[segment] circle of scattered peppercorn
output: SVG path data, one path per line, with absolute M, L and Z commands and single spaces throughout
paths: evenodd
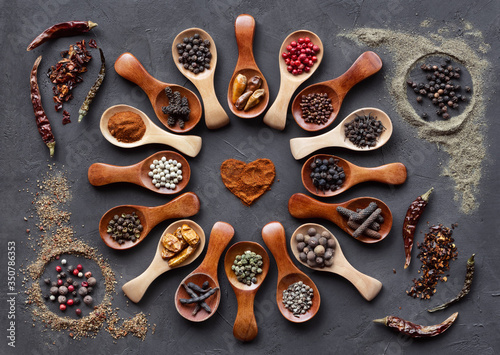
M 358 147 L 362 148 L 367 147 L 374 147 L 379 137 L 385 129 L 381 121 L 376 119 L 370 112 L 368 115 L 359 116 L 357 115 L 352 121 L 344 123 L 345 133 L 345 137 L 351 142 Z
M 302 111 L 302 117 L 306 123 L 314 123 L 320 125 L 326 123 L 333 112 L 333 107 L 327 93 L 311 93 L 307 95 L 302 95 L 301 100 L 300 106 Z
M 182 42 L 177 44 L 176 47 L 179 55 L 178 60 L 183 66 L 185 69 L 189 70 L 195 74 L 201 73 L 210 68 L 210 64 L 212 56 L 210 49 L 210 41 L 207 39 L 203 40 L 197 33 L 190 37 L 185 37 Z
M 341 187 L 345 179 L 345 173 L 343 168 L 337 165 L 339 161 L 337 159 L 331 158 L 329 159 L 317 159 L 310 164 L 311 172 L 310 177 L 315 187 L 323 191 L 329 191 L 327 190 L 335 191 Z
M 317 61 L 317 57 L 316 55 L 320 50 L 319 46 L 316 45 L 307 37 L 303 38 L 300 38 L 296 41 L 292 41 L 286 48 L 287 52 L 283 52 L 282 56 L 287 66 L 287 70 L 294 75 L 299 75 L 305 72 L 309 72 L 311 68 Z

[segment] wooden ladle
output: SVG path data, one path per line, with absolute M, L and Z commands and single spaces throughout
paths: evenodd
M 285 232 L 284 227 L 278 222 L 270 222 L 263 227 L 262 232 L 262 237 L 266 245 L 273 255 L 275 259 L 278 269 L 278 278 L 276 294 L 276 299 L 278 307 L 283 316 L 290 321 L 296 323 L 304 322 L 314 317 L 320 306 L 320 294 L 315 284 L 306 274 L 301 271 L 294 265 L 287 252 Z M 312 306 L 306 313 L 296 316 L 283 305 L 283 293 L 290 285 L 300 281 L 314 289 L 313 290 Z
M 159 240 L 155 255 L 149 267 L 140 275 L 122 286 L 122 290 L 129 299 L 135 303 L 140 301 L 151 284 L 155 279 L 164 273 L 172 269 L 182 267 L 188 265 L 198 258 L 204 248 L 205 242 L 205 234 L 202 228 L 198 224 L 191 220 L 184 219 L 182 220 L 178 220 L 167 227 Z M 164 248 L 162 242 L 163 235 L 167 233 L 173 233 L 184 224 L 189 225 L 197 234 L 200 238 L 200 241 L 195 251 L 184 261 L 178 265 L 173 267 L 169 266 L 168 261 L 163 259 L 161 255 Z
M 194 128 L 201 118 L 202 112 L 201 104 L 197 96 L 190 90 L 182 86 L 167 83 L 159 81 L 149 74 L 137 58 L 130 53 L 126 52 L 119 56 L 115 62 L 114 66 L 115 70 L 119 75 L 132 82 L 140 86 L 147 95 L 158 118 L 166 128 L 174 132 L 183 133 L 187 132 Z M 189 120 L 185 122 L 185 126 L 181 129 L 178 124 L 172 127 L 168 125 L 168 115 L 163 113 L 162 107 L 169 105 L 169 101 L 164 90 L 168 85 L 174 92 L 179 91 L 182 97 L 187 97 L 190 109 Z
M 238 16 L 235 22 L 235 32 L 239 55 L 237 63 L 229 84 L 227 97 L 229 109 L 238 117 L 248 119 L 257 117 L 264 112 L 269 102 L 269 90 L 267 82 L 255 61 L 253 53 L 253 42 L 255 30 L 255 20 L 251 15 L 243 14 Z M 246 76 L 248 80 L 255 76 L 259 76 L 262 80 L 261 88 L 265 91 L 265 95 L 257 105 L 247 111 L 237 109 L 232 100 L 232 93 L 234 80 L 239 73 Z
M 305 266 L 318 271 L 325 271 L 340 275 L 352 283 L 364 298 L 368 301 L 370 301 L 378 295 L 382 287 L 382 283 L 374 278 L 360 272 L 349 263 L 345 257 L 338 241 L 333 234 L 329 232 L 326 228 L 321 225 L 313 223 L 308 223 L 302 225 L 295 230 L 290 241 L 290 245 L 292 252 L 297 260 L 298 261 Z M 297 249 L 297 244 L 296 235 L 300 233 L 306 235 L 309 228 L 315 228 L 319 234 L 324 231 L 327 231 L 335 241 L 336 245 L 334 249 L 333 265 L 322 268 L 309 266 L 307 263 L 302 261 L 299 256 L 299 252 Z
M 113 183 L 122 182 L 129 182 L 146 188 L 160 194 L 175 194 L 181 192 L 189 182 L 191 173 L 189 164 L 183 156 L 173 151 L 160 151 L 133 165 L 127 166 L 121 166 L 99 163 L 95 163 L 90 166 L 88 172 L 88 178 L 90 183 L 94 186 L 101 186 Z M 152 182 L 152 178 L 147 175 L 150 171 L 150 166 L 154 160 L 159 160 L 163 157 L 174 160 L 182 164 L 182 180 L 176 185 L 175 189 L 168 189 L 164 187 L 156 188 Z
M 348 161 L 337 156 L 322 154 L 311 156 L 305 163 L 302 168 L 302 182 L 304 186 L 311 194 L 322 197 L 328 197 L 337 195 L 362 182 L 373 181 L 394 185 L 398 185 L 404 183 L 407 177 L 407 171 L 405 166 L 401 163 L 392 163 L 372 168 L 360 167 Z M 313 180 L 310 176 L 312 172 L 311 163 L 318 159 L 323 160 L 328 160 L 331 158 L 338 160 L 337 166 L 344 168 L 345 179 L 340 188 L 336 190 L 320 190 L 313 184 Z
M 121 250 L 129 249 L 137 245 L 145 239 L 151 230 L 159 223 L 167 219 L 184 218 L 197 214 L 200 208 L 200 202 L 198 196 L 192 192 L 187 192 L 167 203 L 163 205 L 155 207 L 149 207 L 133 205 L 125 205 L 117 206 L 107 211 L 102 217 L 99 224 L 99 232 L 101 237 L 105 244 L 114 249 Z M 143 229 L 138 240 L 134 242 L 130 241 L 125 241 L 122 245 L 115 241 L 107 231 L 107 227 L 110 220 L 116 215 L 120 216 L 123 214 L 130 214 L 135 211 L 141 222 Z
M 200 286 L 207 280 L 211 288 L 219 287 L 217 272 L 219 259 L 222 253 L 234 235 L 234 229 L 230 224 L 223 222 L 216 222 L 213 227 L 210 236 L 206 254 L 204 259 L 201 264 L 182 281 L 177 290 L 175 296 L 175 302 L 176 308 L 180 315 L 186 319 L 195 322 L 201 322 L 211 317 L 216 311 L 219 305 L 221 290 L 215 291 L 217 292 L 205 301 L 211 309 L 211 312 L 209 313 L 202 309 L 193 316 L 192 312 L 195 305 L 185 305 L 180 303 L 179 299 L 184 298 L 191 298 L 182 285 L 191 282 Z
M 323 134 L 312 137 L 308 137 L 294 138 L 290 140 L 290 146 L 292 154 L 295 159 L 300 159 L 320 149 L 328 147 L 341 147 L 356 151 L 366 151 L 378 149 L 386 143 L 392 135 L 393 129 L 392 121 L 386 113 L 378 109 L 369 107 L 356 110 L 350 114 L 340 123 L 333 129 Z M 368 115 L 370 114 L 381 121 L 385 129 L 379 137 L 374 147 L 358 147 L 345 137 L 344 129 L 345 131 L 344 123 L 352 121 L 357 115 Z
M 238 306 L 238 310 L 233 329 L 233 333 L 234 337 L 241 341 L 251 341 L 257 336 L 258 332 L 257 324 L 254 313 L 254 300 L 257 292 L 268 273 L 270 260 L 268 255 L 264 248 L 258 243 L 247 241 L 239 242 L 230 247 L 226 254 L 224 261 L 225 272 L 237 298 Z M 237 255 L 241 255 L 248 250 L 262 256 L 262 273 L 256 275 L 257 283 L 253 284 L 249 286 L 239 281 L 235 273 L 231 268 Z
M 201 149 L 202 143 L 201 137 L 192 135 L 186 135 L 182 136 L 165 131 L 156 126 L 145 113 L 129 105 L 120 104 L 109 107 L 101 116 L 100 125 L 100 129 L 103 136 L 111 143 L 116 146 L 124 148 L 132 148 L 148 144 L 164 144 L 172 147 L 189 156 L 193 157 L 197 155 Z M 136 113 L 141 117 L 146 127 L 146 131 L 143 137 L 135 142 L 127 143 L 118 141 L 110 132 L 108 128 L 109 119 L 115 114 L 124 111 L 130 111 Z
M 272 128 L 281 130 L 285 129 L 288 106 L 290 100 L 293 94 L 298 87 L 314 73 L 319 66 L 322 60 L 324 50 L 323 45 L 319 37 L 313 32 L 305 30 L 300 30 L 290 34 L 283 42 L 280 48 L 278 59 L 279 60 L 280 78 L 280 86 L 278 94 L 273 104 L 264 117 L 263 122 Z M 316 54 L 317 62 L 312 66 L 310 71 L 295 76 L 287 70 L 287 66 L 282 57 L 282 53 L 286 51 L 286 47 L 293 41 L 296 41 L 300 38 L 309 37 L 313 43 L 319 47 L 320 51 Z
M 366 243 L 376 243 L 386 238 L 392 227 L 393 218 L 389 207 L 382 201 L 378 199 L 370 197 L 360 197 L 341 203 L 324 203 L 301 193 L 296 193 L 289 198 L 288 207 L 289 213 L 296 218 L 322 218 L 331 221 L 351 236 L 355 231 L 347 225 L 348 219 L 344 217 L 337 212 L 336 208 L 340 206 L 354 211 L 358 208 L 362 209 L 367 207 L 371 202 L 375 202 L 382 211 L 381 214 L 384 220 L 379 231 L 381 238 L 377 239 L 368 237 L 363 234 L 356 240 Z
M 382 62 L 379 56 L 373 52 L 369 51 L 361 54 L 350 68 L 343 74 L 337 78 L 308 86 L 296 95 L 291 108 L 292 114 L 298 125 L 307 131 L 316 131 L 321 130 L 327 127 L 334 121 L 338 114 L 344 98 L 352 87 L 361 81 L 378 72 L 382 67 Z M 325 124 L 320 125 L 313 123 L 307 123 L 302 117 L 302 112 L 301 105 L 302 96 L 306 96 L 315 93 L 326 93 L 331 100 L 333 111 Z
M 217 52 L 214 40 L 207 32 L 199 28 L 190 28 L 183 31 L 176 36 L 172 44 L 172 54 L 174 62 L 181 73 L 195 85 L 201 95 L 204 106 L 205 121 L 206 125 L 209 129 L 217 129 L 229 124 L 229 118 L 219 102 L 216 95 L 214 85 L 214 75 L 217 62 Z M 210 68 L 200 73 L 196 74 L 184 68 L 182 63 L 178 62 L 178 52 L 176 47 L 178 43 L 181 43 L 184 37 L 192 37 L 197 32 L 201 38 L 210 40 L 210 51 L 212 55 L 210 64 Z

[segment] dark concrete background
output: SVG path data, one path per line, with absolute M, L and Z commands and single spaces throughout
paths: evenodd
M 118 252 L 105 247 L 96 230 L 101 215 L 112 206 L 123 204 L 160 205 L 171 199 L 131 185 L 118 184 L 96 189 L 87 182 L 87 169 L 94 161 L 128 166 L 166 147 L 157 145 L 125 150 L 111 145 L 101 135 L 98 128 L 100 113 L 113 104 L 126 103 L 141 109 L 160 125 L 146 96 L 139 88 L 114 73 L 113 62 L 122 52 L 131 51 L 152 75 L 161 80 L 183 85 L 197 92 L 175 67 L 170 52 L 173 37 L 188 27 L 203 27 L 215 40 L 219 56 L 215 79 L 216 95 L 229 114 L 226 98 L 227 86 L 238 57 L 233 25 L 238 14 L 249 13 L 256 19 L 255 57 L 269 84 L 272 104 L 279 87 L 278 50 L 285 36 L 298 29 L 308 29 L 320 35 L 326 50 L 322 65 L 303 86 L 340 76 L 365 49 L 337 35 L 358 27 L 371 26 L 427 35 L 444 26 L 460 30 L 468 20 L 492 47 L 485 56 L 497 68 L 500 3 L 493 1 L 438 3 L 431 1 L 411 2 L 309 1 L 154 1 L 72 2 L 67 0 L 1 2 L 0 29 L 2 47 L 0 101 L 2 117 L 2 233 L 0 253 L 2 281 L 6 275 L 7 240 L 16 240 L 18 267 L 32 261 L 36 254 L 26 247 L 26 228 L 34 228 L 34 219 L 24 222 L 23 217 L 30 214 L 32 197 L 19 189 L 34 188 L 36 180 L 46 174 L 48 162 L 67 172 L 72 186 L 71 221 L 79 237 L 98 249 L 109 261 L 117 275 L 117 293 L 113 302 L 124 318 L 143 311 L 157 330 L 142 342 L 132 336 L 115 341 L 103 329 L 95 339 L 71 340 L 67 332 L 44 331 L 42 324 L 33 322 L 24 305 L 20 275 L 17 279 L 17 349 L 7 347 L 6 332 L 1 337 L 1 353 L 61 353 L 71 351 L 80 353 L 255 354 L 347 353 L 360 354 L 466 353 L 489 354 L 500 353 L 499 316 L 498 200 L 499 194 L 497 149 L 498 135 L 497 76 L 493 69 L 486 96 L 488 105 L 484 119 L 485 145 L 489 148 L 478 193 L 479 210 L 464 216 L 453 198 L 453 181 L 439 174 L 449 158 L 434 145 L 416 138 L 416 130 L 397 116 L 384 79 L 394 65 L 392 55 L 384 48 L 375 49 L 385 63 L 382 71 L 354 88 L 346 97 L 338 117 L 343 117 L 361 107 L 374 106 L 386 111 L 393 120 L 394 133 L 388 144 L 375 152 L 356 153 L 340 149 L 325 149 L 364 167 L 399 161 L 408 166 L 408 181 L 397 187 L 366 183 L 325 201 L 339 202 L 360 196 L 373 196 L 386 202 L 394 214 L 393 232 L 381 243 L 364 246 L 327 221 L 319 221 L 335 234 L 352 266 L 382 281 L 383 289 L 371 303 L 364 300 L 350 283 L 338 276 L 302 268 L 320 288 L 322 301 L 319 313 L 306 324 L 292 324 L 282 317 L 275 303 L 277 269 L 274 261 L 255 301 L 259 335 L 251 344 L 241 344 L 231 336 L 237 309 L 235 296 L 219 263 L 222 301 L 216 315 L 202 324 L 189 323 L 174 310 L 173 295 L 181 279 L 197 266 L 198 262 L 158 277 L 139 304 L 133 304 L 121 293 L 121 285 L 143 272 L 151 260 L 159 237 L 171 220 L 158 225 L 144 242 L 130 251 Z M 248 121 L 230 115 L 231 125 L 211 132 L 201 122 L 192 133 L 203 136 L 203 151 L 190 161 L 193 176 L 186 190 L 198 193 L 203 208 L 194 218 L 208 234 L 216 220 L 228 221 L 237 230 L 233 242 L 250 240 L 262 243 L 261 228 L 274 219 L 283 223 L 288 237 L 303 221 L 289 217 L 286 201 L 294 192 L 306 192 L 299 179 L 302 162 L 292 159 L 288 142 L 291 137 L 306 135 L 288 114 L 287 128 L 282 132 L 271 130 L 261 122 L 262 118 Z M 75 99 L 64 107 L 72 114 L 73 123 L 62 127 L 61 118 L 52 108 L 51 85 L 43 73 L 57 60 L 59 53 L 81 37 L 63 38 L 45 44 L 30 53 L 24 50 L 33 37 L 51 24 L 74 19 L 91 19 L 100 25 L 83 39 L 95 38 L 106 54 L 108 75 L 84 122 L 77 124 L 77 111 L 98 70 L 98 58 L 93 60 L 82 84 L 74 90 Z M 438 285 L 438 293 L 428 303 L 405 296 L 420 264 L 415 255 L 409 270 L 403 270 L 404 257 L 401 230 L 403 218 L 410 201 L 433 185 L 436 191 L 418 229 L 417 240 L 422 240 L 427 223 L 460 224 L 454 233 L 459 252 L 458 260 L 452 262 L 449 281 Z M 223 186 L 219 174 L 220 163 L 229 157 L 249 162 L 259 158 L 269 158 L 276 164 L 277 180 L 270 191 L 248 209 Z M 55 158 L 48 159 L 48 153 L 37 132 L 29 97 L 28 74 L 37 55 L 43 55 L 39 78 L 46 111 L 50 117 L 57 141 Z M 457 310 L 460 314 L 456 323 L 442 336 L 425 341 L 412 341 L 370 321 L 391 314 L 425 324 L 437 324 Z M 466 259 L 476 252 L 477 275 L 470 296 L 448 310 L 430 315 L 424 310 L 454 296 L 462 286 Z M 1 291 L 0 329 L 7 328 L 6 291 Z M 428 29 L 418 25 L 427 18 L 433 21 Z

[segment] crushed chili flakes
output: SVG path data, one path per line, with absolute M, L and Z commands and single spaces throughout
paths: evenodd
M 70 123 L 71 123 L 70 116 L 70 114 L 65 110 L 63 111 L 63 115 L 62 124 L 64 125 Z
M 98 48 L 97 44 L 95 39 L 90 39 L 89 42 L 89 47 L 94 48 Z

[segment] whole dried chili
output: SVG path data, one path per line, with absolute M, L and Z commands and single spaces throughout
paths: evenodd
M 392 316 L 386 316 L 385 318 L 372 320 L 376 323 L 381 323 L 391 328 L 395 329 L 401 333 L 414 338 L 426 338 L 435 336 L 441 334 L 447 330 L 454 322 L 458 316 L 458 312 L 453 314 L 442 323 L 430 326 L 424 326 L 407 321 L 398 317 Z
M 49 40 L 56 38 L 72 36 L 90 31 L 90 30 L 98 25 L 91 21 L 71 21 L 67 22 L 59 23 L 48 28 L 36 37 L 27 47 L 27 52 L 35 48 Z
M 475 263 L 475 259 L 474 261 L 475 254 L 471 254 L 473 255 L 467 260 L 467 270 L 464 284 L 462 289 L 456 297 L 445 303 L 428 310 L 428 312 L 434 312 L 442 310 L 455 303 L 459 301 L 467 295 L 470 291 L 474 275 Z
M 406 256 L 404 268 L 406 269 L 409 265 L 411 261 L 411 252 L 413 247 L 414 235 L 416 230 L 416 226 L 428 203 L 430 194 L 431 194 L 434 188 L 433 187 L 424 194 L 418 197 L 409 207 L 406 214 L 403 226 L 403 234 L 405 254 Z
M 45 112 L 43 108 L 41 99 L 41 95 L 38 84 L 37 77 L 38 67 L 43 56 L 39 56 L 36 60 L 33 67 L 31 71 L 30 80 L 30 85 L 31 99 L 36 119 L 37 128 L 41 136 L 43 141 L 47 146 L 49 148 L 50 156 L 53 156 L 55 148 L 55 139 L 51 127 L 50 123 Z
M 97 78 L 95 82 L 92 86 L 87 95 L 79 111 L 79 116 L 78 121 L 80 123 L 84 116 L 88 114 L 89 107 L 100 88 L 104 79 L 106 70 L 105 65 L 105 58 L 103 52 L 101 48 L 99 48 L 100 55 L 101 61 L 101 67 Z

